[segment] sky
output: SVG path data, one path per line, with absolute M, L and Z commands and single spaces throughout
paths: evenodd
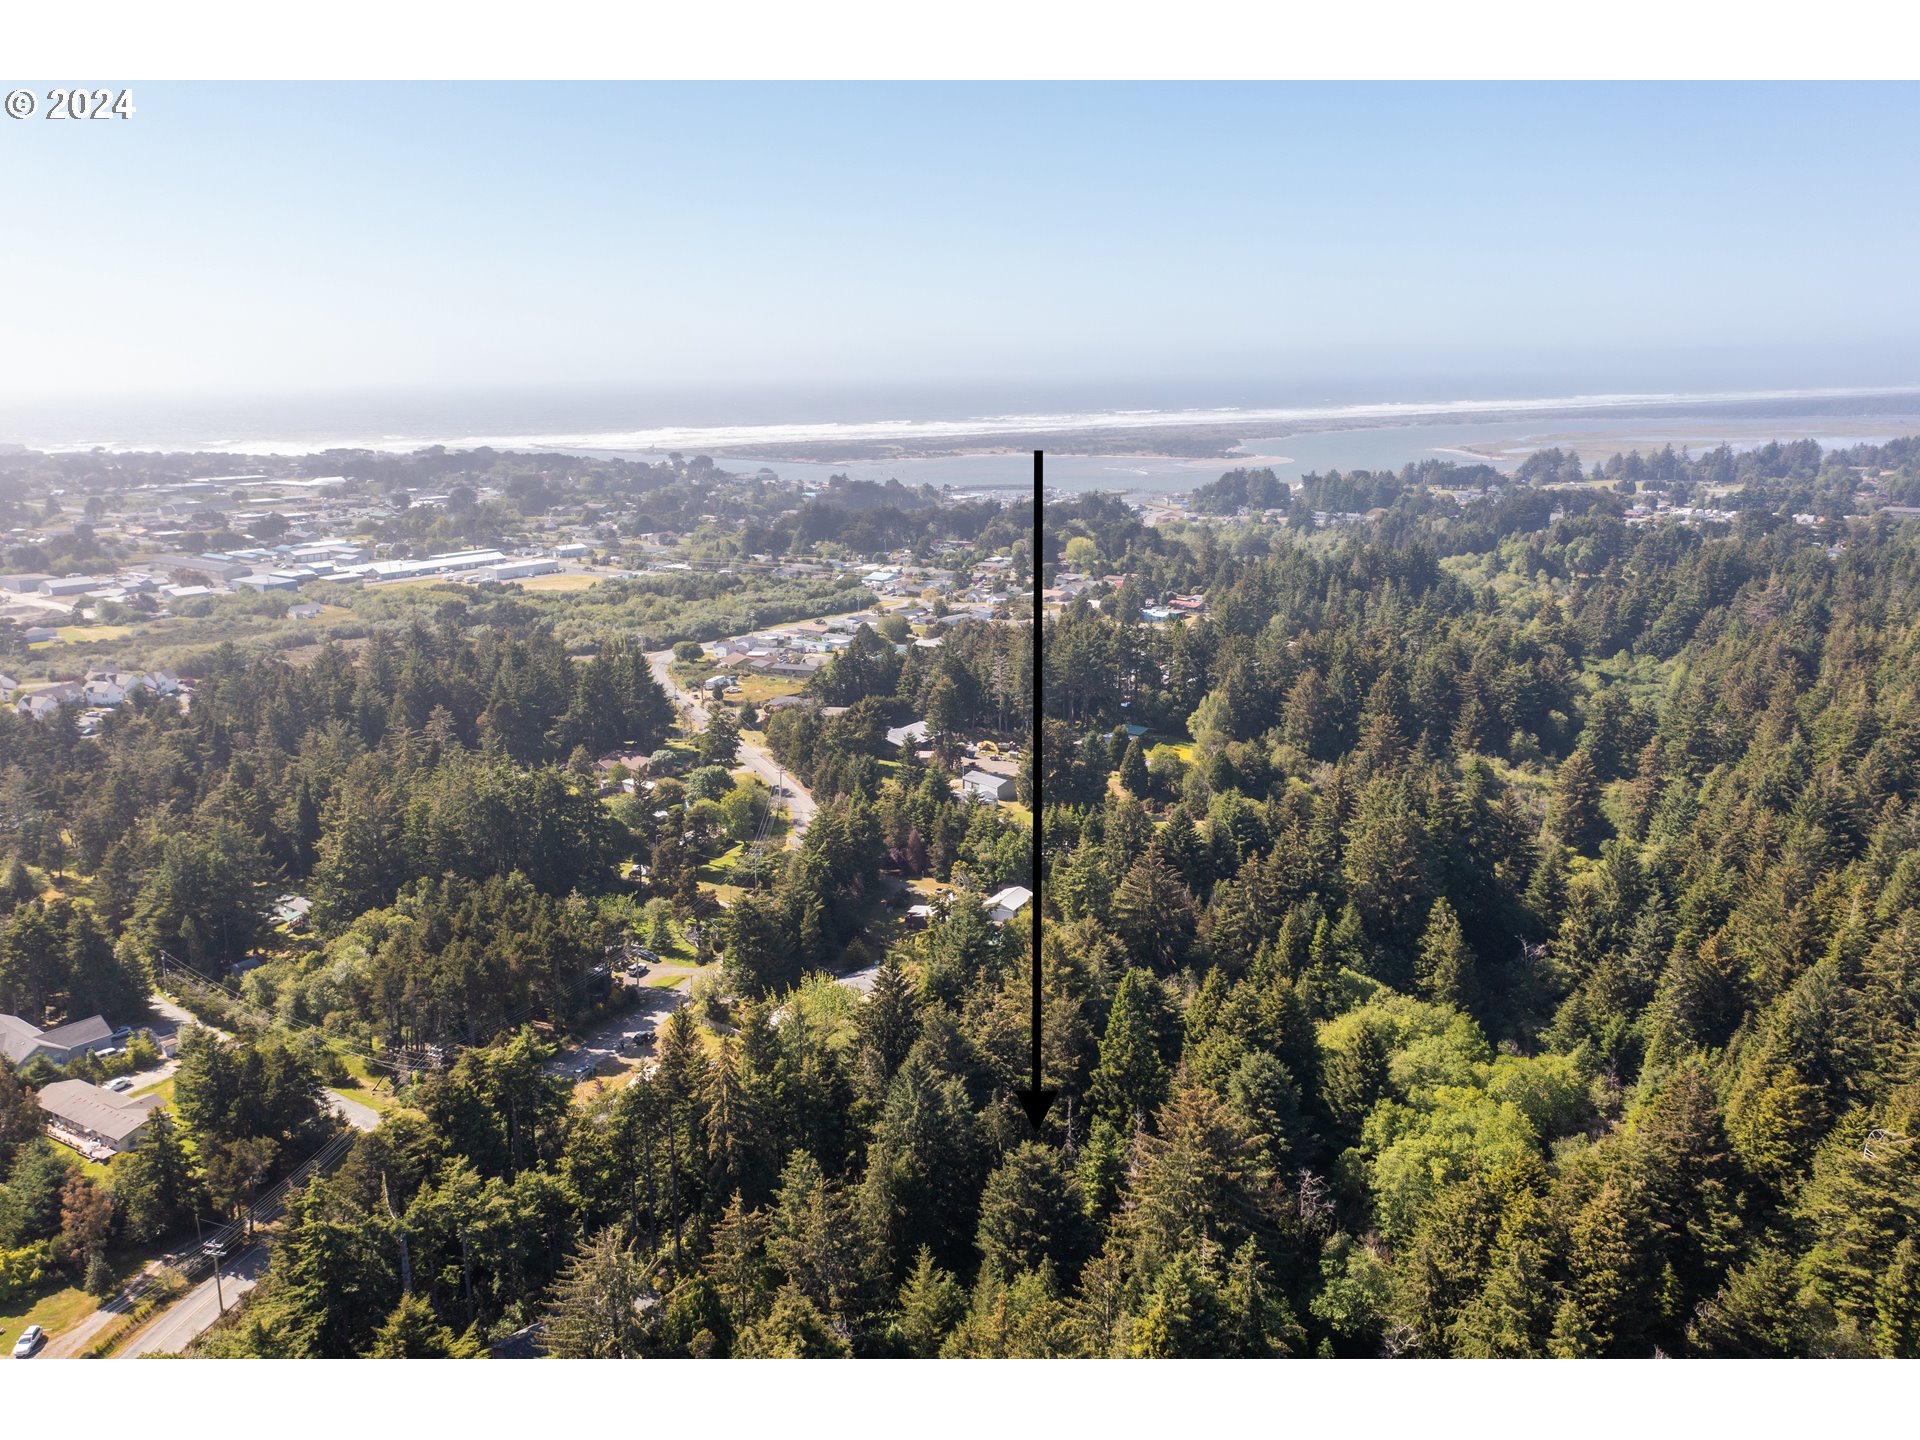
M 306 392 L 438 386 L 1019 386 L 1040 378 L 1126 403 L 1251 404 L 1264 388 L 1421 386 L 1436 393 L 1919 383 L 1920 85 L 753 85 L 137 84 L 129 121 L 0 121 L 0 390 L 17 399 L 133 394 Z

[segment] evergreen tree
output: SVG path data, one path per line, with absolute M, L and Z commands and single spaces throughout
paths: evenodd
M 1443 896 L 1434 903 L 1420 946 L 1417 971 L 1421 993 L 1436 1002 L 1466 1007 L 1474 992 L 1474 961 L 1458 919 Z
M 899 1293 L 898 1316 L 894 1323 L 894 1333 L 899 1343 L 911 1357 L 925 1359 L 937 1356 L 947 1336 L 959 1322 L 967 1308 L 966 1295 L 952 1275 L 936 1266 L 930 1249 L 923 1247 Z
M 1577 749 L 1563 761 L 1556 772 L 1549 821 L 1550 828 L 1563 844 L 1580 853 L 1593 854 L 1606 827 L 1599 808 L 1599 779 L 1588 751 Z
M 555 1286 L 545 1341 L 546 1352 L 560 1358 L 633 1358 L 641 1355 L 642 1333 L 639 1305 L 643 1292 L 640 1268 L 630 1248 L 608 1227 L 584 1242 L 569 1258 Z
M 1144 972 L 1129 968 L 1116 990 L 1088 1096 L 1094 1116 L 1109 1123 L 1120 1135 L 1130 1132 L 1139 1117 L 1152 1113 L 1167 1090 L 1167 1070 L 1157 1048 L 1148 989 L 1151 982 Z
M 1051 1260 L 1056 1275 L 1069 1277 L 1075 1273 L 1092 1239 L 1086 1220 L 1086 1205 L 1077 1178 L 1058 1148 L 1029 1140 L 1016 1147 L 988 1179 L 982 1196 L 978 1246 L 983 1264 L 995 1266 L 1010 1275 Z
M 375 1334 L 367 1356 L 371 1358 L 398 1359 L 435 1359 L 456 1358 L 474 1353 L 473 1348 L 466 1345 L 446 1326 L 440 1322 L 424 1298 L 414 1295 L 405 1297 Z

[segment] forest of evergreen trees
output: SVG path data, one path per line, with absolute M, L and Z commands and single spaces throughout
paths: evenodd
M 1020 793 L 1041 814 L 1045 1079 L 1060 1097 L 1036 1134 L 1010 1092 L 1026 1078 L 1031 963 L 1025 926 L 991 924 L 979 896 L 1033 878 L 1026 827 L 1000 810 L 957 803 L 939 767 L 893 754 L 884 729 L 926 717 L 937 761 L 965 733 L 1022 736 L 1033 719 L 1029 630 L 962 623 L 939 649 L 899 651 L 868 630 L 765 733 L 822 807 L 806 838 L 720 909 L 694 878 L 723 842 L 730 730 L 706 738 L 676 814 L 595 797 L 590 756 L 667 742 L 673 717 L 636 648 L 616 636 L 579 661 L 539 625 L 413 627 L 300 665 L 214 664 L 187 709 L 129 705 L 92 739 L 63 724 L 0 718 L 0 823 L 7 840 L 0 1002 L 27 1007 L 131 1006 L 159 950 L 219 966 L 258 943 L 274 890 L 311 892 L 320 945 L 272 997 L 283 1026 L 193 1044 L 164 1143 L 132 1169 L 114 1221 L 89 1213 L 23 1126 L 19 1080 L 0 1073 L 0 1250 L 81 1244 L 104 1224 L 161 1228 L 199 1187 L 232 1198 L 310 1133 L 318 1032 L 370 1045 L 445 1043 L 453 1055 L 290 1207 L 264 1284 L 204 1346 L 222 1355 L 467 1355 L 534 1323 L 547 1353 L 581 1356 L 1920 1356 L 1920 664 L 1920 531 L 1879 516 L 1795 524 L 1793 511 L 1869 461 L 1784 448 L 1740 467 L 1733 524 L 1630 525 L 1613 484 L 1438 503 L 1410 478 L 1369 477 L 1356 495 L 1385 514 L 1338 532 L 1259 524 L 1152 529 L 1111 496 L 1048 505 L 1048 573 L 1077 540 L 1126 583 L 1081 597 L 1045 626 L 1042 743 Z M 647 864 L 642 894 L 712 925 L 724 985 L 661 1025 L 655 1064 L 634 1083 L 579 1104 L 546 1064 L 577 995 L 607 941 L 637 921 L 623 862 Z M 886 877 L 954 885 L 940 919 L 888 946 L 871 920 Z M 1142 598 L 1204 592 L 1205 615 L 1168 626 L 1140 620 Z M 1655 484 L 1706 484 L 1721 458 L 1643 460 Z M 879 965 L 865 996 L 820 972 Z M 1217 494 L 1265 509 L 1245 474 Z

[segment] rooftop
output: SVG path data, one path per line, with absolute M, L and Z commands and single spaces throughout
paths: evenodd
M 116 1142 L 122 1141 L 145 1124 L 152 1110 L 164 1102 L 156 1095 L 135 1098 L 124 1097 L 79 1080 L 60 1080 L 44 1086 L 37 1095 L 40 1107 L 58 1119 Z

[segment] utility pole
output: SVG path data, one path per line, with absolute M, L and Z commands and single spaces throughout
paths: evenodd
M 220 1265 L 221 1258 L 216 1248 L 212 1255 L 213 1261 L 213 1275 L 216 1291 L 216 1297 L 219 1313 L 224 1315 L 224 1300 L 221 1286 Z M 201 1218 L 196 1209 L 194 1216 L 196 1228 L 196 1250 L 202 1254 L 210 1253 L 203 1237 Z

